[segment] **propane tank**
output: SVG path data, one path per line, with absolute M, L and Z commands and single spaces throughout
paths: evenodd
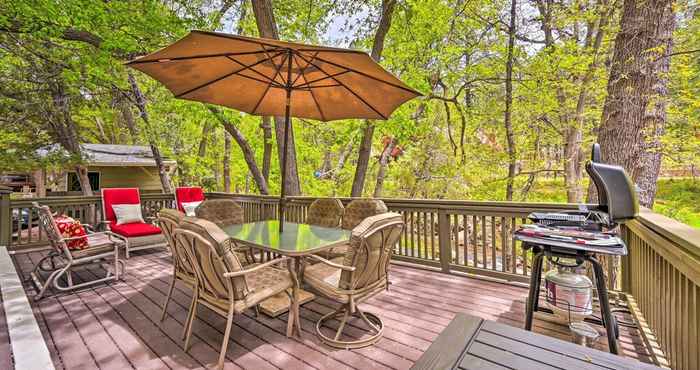
M 586 316 L 590 316 L 593 312 L 592 305 L 592 291 L 593 285 L 591 280 L 585 275 L 577 272 L 576 268 L 560 266 L 555 269 L 550 271 L 545 274 L 546 301 L 547 306 L 551 309 L 556 317 L 563 322 L 569 323 L 583 320 Z M 582 269 L 578 270 L 582 272 L 586 270 Z

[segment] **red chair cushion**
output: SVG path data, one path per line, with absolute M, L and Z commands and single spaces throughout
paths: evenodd
M 182 203 L 196 202 L 205 200 L 203 189 L 200 187 L 178 187 L 175 192 L 176 201 L 177 209 L 182 212 L 186 212 L 182 206 Z
M 79 221 L 65 215 L 59 215 L 54 218 L 57 226 L 63 238 L 69 238 L 83 236 L 82 238 L 66 241 L 66 244 L 69 250 L 81 250 L 88 247 L 88 240 L 86 231 Z
M 116 224 L 116 216 L 111 205 L 120 204 L 140 204 L 140 197 L 138 188 L 106 188 L 102 190 L 102 198 L 104 209 L 104 219 L 111 222 L 112 224 Z
M 115 233 L 121 235 L 125 237 L 137 237 L 157 234 L 161 234 L 161 229 L 153 225 L 146 223 L 140 223 L 136 222 L 138 223 L 133 223 L 117 225 L 116 224 L 110 225 L 110 230 Z

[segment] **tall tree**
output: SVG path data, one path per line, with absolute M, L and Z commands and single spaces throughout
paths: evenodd
M 363 129 L 363 134 L 361 139 L 355 173 L 352 185 L 351 192 L 351 197 L 362 197 L 366 175 L 371 154 L 373 137 L 375 126 L 371 120 L 367 120 Z M 382 0 L 382 11 L 381 16 L 374 38 L 371 56 L 375 61 L 379 62 L 384 48 L 384 42 L 391 25 L 392 18 L 396 2 L 395 0 Z
M 511 0 L 510 11 L 510 21 L 508 31 L 508 40 L 506 66 L 505 89 L 505 98 L 504 124 L 506 132 L 506 138 L 508 158 L 508 174 L 506 188 L 506 200 L 513 200 L 513 187 L 516 174 L 517 155 L 512 120 L 513 90 L 513 66 L 516 26 L 517 4 L 516 0 Z
M 271 0 L 251 0 L 252 6 L 260 36 L 272 39 L 279 39 L 279 33 L 275 19 Z M 291 123 L 289 137 L 286 155 L 287 155 L 286 183 L 281 185 L 285 188 L 287 196 L 301 195 L 301 190 L 297 165 L 295 137 L 293 126 Z M 284 149 L 283 141 L 286 131 L 284 117 L 275 117 L 275 131 L 277 140 L 278 155 L 280 166 L 280 172 L 282 172 L 282 161 Z
M 608 94 L 605 103 L 598 135 L 603 161 L 623 166 L 639 188 L 639 200 L 642 205 L 651 207 L 654 201 L 661 161 L 660 140 L 666 125 L 666 116 L 668 75 L 675 23 L 674 0 L 650 0 L 643 2 L 632 0 L 624 0 L 620 29 L 616 38 L 607 90 Z
M 141 90 L 136 80 L 131 71 L 128 71 L 128 79 L 135 102 L 135 104 L 139 111 L 139 115 L 146 126 L 147 138 L 157 167 L 162 188 L 164 193 L 172 193 L 172 186 L 169 173 L 164 163 L 164 160 L 156 143 L 149 116 L 146 104 L 146 99 Z
M 231 140 L 231 135 L 225 129 L 224 134 L 224 142 L 223 165 L 223 190 L 226 194 L 231 192 L 231 149 L 232 145 Z

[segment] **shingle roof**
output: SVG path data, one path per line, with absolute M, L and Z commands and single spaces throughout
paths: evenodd
M 81 146 L 84 157 L 88 164 L 93 165 L 120 166 L 156 166 L 150 146 L 127 145 L 82 143 Z M 40 155 L 46 155 L 46 153 L 59 149 L 57 144 L 39 151 Z M 165 165 L 176 165 L 176 161 L 164 158 Z

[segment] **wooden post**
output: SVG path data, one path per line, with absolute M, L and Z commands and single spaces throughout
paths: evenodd
M 440 254 L 440 261 L 442 272 L 449 273 L 450 271 L 450 266 L 452 258 L 450 231 L 450 219 L 448 213 L 444 210 L 438 210 L 438 232 L 439 230 L 438 238 Z
M 10 204 L 10 196 L 12 192 L 11 188 L 3 186 L 0 186 L 0 246 L 4 246 L 8 247 L 10 246 L 12 230 L 12 218 Z

